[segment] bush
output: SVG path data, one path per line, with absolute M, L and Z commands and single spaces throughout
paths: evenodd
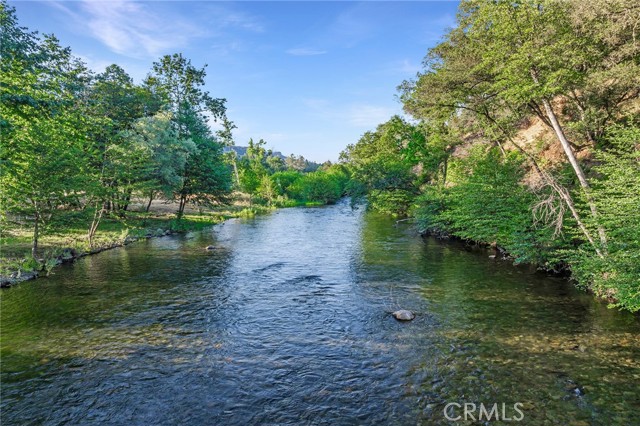
M 273 184 L 278 195 L 287 197 L 294 198 L 291 193 L 292 185 L 304 175 L 300 172 L 292 170 L 283 171 L 277 172 L 269 177 Z
M 389 190 L 371 190 L 368 196 L 369 207 L 382 213 L 397 217 L 405 217 L 407 216 L 415 198 L 415 194 L 409 191 L 402 189 L 393 189 Z
M 306 201 L 316 201 L 325 204 L 331 204 L 336 202 L 344 194 L 344 185 L 337 175 L 322 171 L 317 171 L 305 175 L 296 181 L 292 186 L 292 192 L 293 198 Z
M 523 160 L 518 154 L 513 152 L 504 157 L 498 149 L 484 146 L 477 146 L 472 149 L 467 157 L 452 162 L 451 179 L 453 186 L 444 189 L 436 188 L 427 189 L 419 200 L 416 215 L 420 226 L 424 231 L 437 232 L 446 231 L 454 236 L 492 245 L 498 245 L 506 250 L 515 258 L 516 262 L 533 262 L 544 263 L 546 254 L 550 251 L 550 231 L 544 227 L 537 228 L 531 210 L 536 198 L 521 182 L 525 170 L 522 164 Z
M 600 222 L 605 228 L 608 241 L 608 253 L 604 258 L 598 257 L 588 245 L 584 245 L 572 253 L 572 269 L 575 277 L 581 285 L 591 289 L 599 296 L 616 299 L 612 306 L 623 308 L 634 312 L 640 310 L 640 164 L 638 160 L 640 156 L 640 127 L 636 126 L 614 127 L 604 140 L 605 149 L 597 152 L 596 159 L 600 163 L 593 168 L 597 178 L 592 181 L 592 193 L 598 208 Z M 592 220 L 586 207 L 582 217 Z M 590 227 L 595 230 L 595 223 L 589 223 Z

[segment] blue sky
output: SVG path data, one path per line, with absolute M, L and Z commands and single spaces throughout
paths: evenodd
M 258 2 L 168 1 L 138 2 L 120 0 L 107 2 L 85 1 L 13 1 L 21 25 L 43 33 L 54 33 L 64 46 L 68 46 L 94 70 L 101 71 L 111 63 L 118 63 L 139 83 L 148 72 L 153 62 L 163 55 L 181 52 L 199 67 L 207 64 L 207 88 L 214 96 L 227 98 L 228 116 L 238 127 L 234 133 L 236 145 L 245 145 L 249 138 L 265 139 L 268 146 L 287 154 L 296 153 L 314 161 L 337 160 L 339 153 L 347 144 L 356 142 L 363 133 L 403 110 L 396 98 L 396 87 L 404 80 L 415 76 L 428 49 L 439 41 L 446 28 L 454 24 L 457 2 L 347 2 L 339 1 L 317 2 Z

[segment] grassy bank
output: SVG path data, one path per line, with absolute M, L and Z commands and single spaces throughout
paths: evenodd
M 48 275 L 55 266 L 89 254 L 97 253 L 111 248 L 118 247 L 143 239 L 200 230 L 234 217 L 250 217 L 268 212 L 270 208 L 259 206 L 248 208 L 244 200 L 240 200 L 232 205 L 208 209 L 189 209 L 179 221 L 174 213 L 175 205 L 156 202 L 150 212 L 143 212 L 141 206 L 133 205 L 133 211 L 128 211 L 122 216 L 107 216 L 101 222 L 91 247 L 87 239 L 87 223 L 90 223 L 93 210 L 59 212 L 47 226 L 39 240 L 38 256 L 35 260 L 31 255 L 32 229 L 29 222 L 15 218 L 5 221 L 0 232 L 0 283 L 5 286 L 44 275 Z

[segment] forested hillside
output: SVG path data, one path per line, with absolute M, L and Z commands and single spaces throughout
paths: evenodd
M 395 117 L 367 134 L 344 151 L 341 158 L 353 168 L 352 194 L 367 194 L 371 207 L 386 212 L 416 217 L 422 232 L 462 238 L 499 247 L 517 262 L 533 262 L 548 270 L 569 271 L 576 283 L 622 309 L 640 311 L 640 39 L 640 5 L 631 0 L 490 2 L 473 0 L 461 2 L 456 24 L 425 57 L 421 74 L 399 86 L 400 98 L 411 120 Z

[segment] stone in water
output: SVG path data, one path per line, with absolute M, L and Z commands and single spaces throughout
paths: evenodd
M 391 314 L 395 317 L 394 318 L 400 321 L 410 321 L 414 319 L 416 315 L 412 312 L 407 310 L 399 310 L 394 312 Z

